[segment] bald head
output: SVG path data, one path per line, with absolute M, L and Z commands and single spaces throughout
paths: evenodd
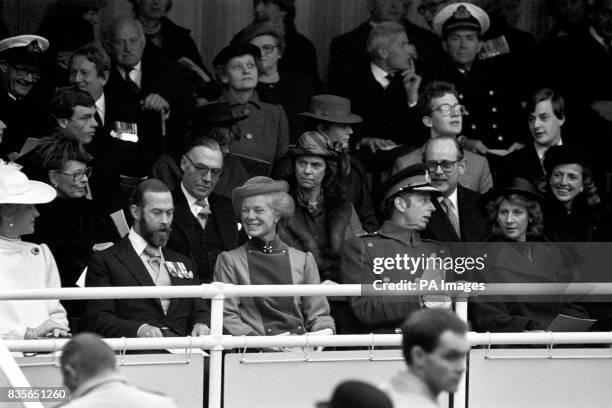
M 108 38 L 110 54 L 116 64 L 125 69 L 129 70 L 140 62 L 146 42 L 146 38 L 142 26 L 138 20 L 131 18 L 118 18 L 113 22 L 108 31 Z
M 112 349 L 97 335 L 90 333 L 81 333 L 72 338 L 64 347 L 60 360 L 61 368 L 64 379 L 64 384 L 73 392 L 81 383 L 101 374 L 108 372 L 114 372 L 116 368 L 116 360 Z

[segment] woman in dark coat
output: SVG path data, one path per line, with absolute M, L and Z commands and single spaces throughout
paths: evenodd
M 486 283 L 553 283 L 572 282 L 575 278 L 575 266 L 570 255 L 548 241 L 543 234 L 543 214 L 541 208 L 543 198 L 527 180 L 515 178 L 509 187 L 492 189 L 482 197 L 481 204 L 491 225 L 492 236 L 481 248 L 479 255 L 486 254 L 485 268 L 474 274 L 474 281 Z M 580 306 L 563 302 L 561 298 L 535 301 L 524 301 L 519 295 L 505 296 L 503 300 L 489 297 L 470 302 L 470 315 L 474 328 L 478 331 L 507 332 L 519 332 L 529 330 L 546 330 L 556 317 L 561 313 L 567 314 L 577 317 L 587 317 L 586 311 Z
M 98 201 L 86 199 L 87 186 L 91 170 L 88 166 L 93 157 L 80 148 L 77 140 L 67 137 L 61 137 L 56 139 L 46 139 L 35 152 L 36 159 L 47 175 L 47 180 L 58 192 L 57 198 L 49 204 L 38 206 L 39 216 L 35 233 L 30 238 L 32 242 L 47 244 L 55 256 L 60 276 L 62 287 L 75 287 L 77 282 L 94 250 L 103 250 L 120 239 L 119 235 L 110 217 Z M 73 332 L 77 332 L 84 313 L 84 301 L 62 301 L 67 311 Z

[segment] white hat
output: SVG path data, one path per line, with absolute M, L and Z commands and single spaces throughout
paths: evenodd
M 41 65 L 44 61 L 47 49 L 49 48 L 49 41 L 41 36 L 33 35 L 21 35 L 18 36 L 6 38 L 0 41 L 0 59 L 18 62 L 30 65 Z
M 0 159 L 0 204 L 38 204 L 47 203 L 53 200 L 57 194 L 55 190 L 47 184 L 42 182 L 29 180 L 27 176 L 19 170 L 22 167 L 14 163 L 6 163 Z
M 456 29 L 472 29 L 480 32 L 481 36 L 490 28 L 490 19 L 486 12 L 481 8 L 471 3 L 460 2 L 448 5 L 439 11 L 434 18 L 433 23 L 433 29 L 436 34 L 444 39 L 449 31 Z

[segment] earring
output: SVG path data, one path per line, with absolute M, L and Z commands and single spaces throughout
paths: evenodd
M 13 228 L 14 226 L 14 224 L 13 223 L 9 223 L 9 228 Z

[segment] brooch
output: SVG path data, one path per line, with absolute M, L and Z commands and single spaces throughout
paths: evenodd
M 40 253 L 40 249 L 37 247 L 35 247 L 31 249 L 31 253 L 34 255 L 38 255 Z

